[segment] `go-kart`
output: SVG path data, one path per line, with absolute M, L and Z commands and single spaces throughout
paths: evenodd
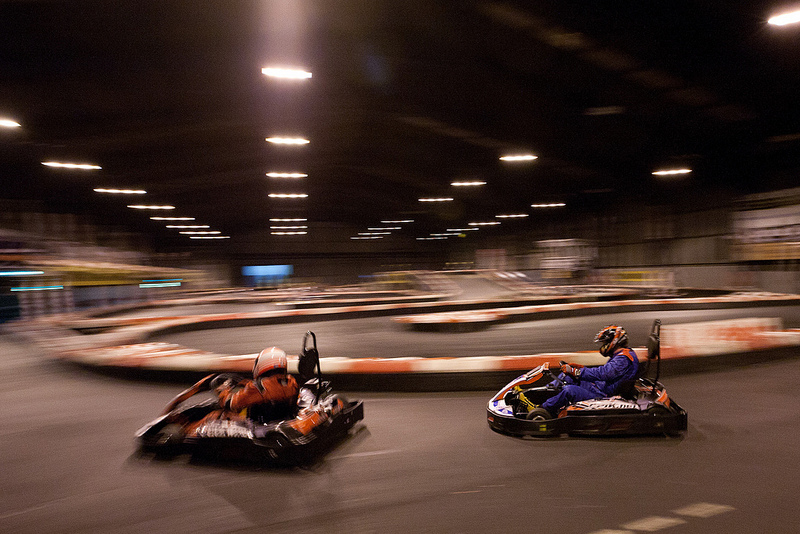
M 246 377 L 233 373 L 211 374 L 176 396 L 167 406 L 162 415 L 137 431 L 135 435 L 142 453 L 153 453 L 161 458 L 169 458 L 184 453 L 207 455 L 220 459 L 239 460 L 301 460 L 315 456 L 346 435 L 357 422 L 363 419 L 363 406 L 360 400 L 348 402 L 345 398 L 332 392 L 330 382 L 323 381 L 315 333 L 306 332 L 297 366 L 301 384 L 296 407 L 281 414 L 250 408 L 244 413 L 197 423 L 211 412 L 220 409 L 218 398 L 213 394 L 197 403 L 186 402 L 204 392 L 212 392 L 226 381 L 235 384 Z M 314 346 L 307 345 L 310 337 Z
M 648 337 L 646 361 L 640 363 L 639 372 L 636 378 L 620 385 L 613 396 L 577 402 L 566 406 L 554 417 L 550 417 L 543 408 L 530 411 L 518 410 L 519 396 L 523 395 L 533 404 L 540 405 L 549 398 L 557 394 L 566 384 L 561 376 L 551 371 L 547 362 L 518 377 L 503 388 L 489 401 L 487 408 L 488 425 L 497 432 L 517 436 L 556 436 L 567 434 L 572 436 L 585 435 L 677 435 L 687 429 L 687 413 L 673 400 L 669 397 L 664 387 L 658 380 L 660 372 L 660 320 L 656 320 Z M 652 360 L 657 361 L 655 378 L 647 378 Z

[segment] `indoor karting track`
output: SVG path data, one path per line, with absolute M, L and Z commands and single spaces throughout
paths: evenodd
M 312 330 L 317 335 L 320 354 L 324 357 L 421 357 L 517 355 L 588 350 L 597 350 L 592 341 L 599 330 L 609 324 L 621 324 L 628 332 L 632 347 L 644 346 L 654 319 L 660 318 L 664 324 L 671 324 L 750 317 L 782 317 L 786 329 L 800 326 L 800 307 L 788 306 L 770 306 L 766 307 L 720 310 L 634 312 L 564 319 L 530 321 L 497 325 L 475 332 L 421 332 L 410 330 L 386 317 L 311 322 L 298 324 L 253 326 L 189 332 L 155 336 L 149 340 L 167 342 L 221 354 L 253 354 L 271 345 L 279 346 L 291 354 L 297 354 L 301 347 L 302 337 L 306 330 Z
M 800 360 L 788 360 L 719 372 L 670 377 L 666 382 L 669 393 L 689 412 L 689 430 L 683 439 L 657 438 L 522 440 L 493 433 L 485 422 L 485 406 L 492 391 L 445 394 L 349 393 L 365 400 L 365 419 L 353 436 L 315 466 L 294 469 L 274 468 L 261 469 L 195 464 L 182 459 L 164 463 L 137 457 L 133 440 L 135 430 L 155 416 L 185 384 L 129 381 L 50 361 L 8 335 L 2 339 L 2 410 L 0 532 L 528 532 L 769 532 L 797 532 L 800 528 L 795 504 L 800 485 L 796 384 L 800 381 Z M 572 331 L 571 343 L 583 343 L 607 317 L 546 322 L 553 344 Z M 475 339 L 449 334 L 447 346 L 457 355 Z M 323 354 L 335 351 L 334 330 L 320 334 Z M 504 335 L 509 343 L 528 330 L 514 324 Z M 349 332 L 360 347 L 373 343 Z M 287 341 L 299 342 L 299 333 L 286 331 Z M 194 333 L 197 344 L 204 339 L 204 333 Z M 651 320 L 642 316 L 641 329 Z
M 800 306 L 769 306 L 749 308 L 687 311 L 622 313 L 566 319 L 530 321 L 497 325 L 471 332 L 421 332 L 412 330 L 386 317 L 315 321 L 299 324 L 253 326 L 157 335 L 149 340 L 171 343 L 221 354 L 253 354 L 271 345 L 279 346 L 291 354 L 297 354 L 301 347 L 302 337 L 306 330 L 313 330 L 317 335 L 320 354 L 324 357 L 426 357 L 524 355 L 551 352 L 564 352 L 596 349 L 592 341 L 599 328 L 612 323 L 623 325 L 628 332 L 632 346 L 644 346 L 654 319 L 659 318 L 666 324 L 748 317 L 782 317 L 785 328 L 800 327 Z M 487 300 L 509 295 L 509 288 L 476 275 L 447 275 L 447 279 L 459 292 L 457 300 Z M 203 305 L 201 310 L 193 313 L 227 313 L 234 309 L 239 312 L 260 311 L 271 305 L 262 303 L 253 305 L 235 304 Z M 138 316 L 143 310 L 123 313 L 121 317 Z M 191 308 L 185 306 L 181 311 L 191 313 Z M 154 310 L 162 314 L 171 313 L 167 310 Z

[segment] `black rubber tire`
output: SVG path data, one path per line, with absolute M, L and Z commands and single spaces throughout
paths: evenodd
M 525 419 L 532 421 L 543 421 L 547 420 L 552 419 L 551 414 L 545 409 L 540 407 L 532 410 L 526 414 Z

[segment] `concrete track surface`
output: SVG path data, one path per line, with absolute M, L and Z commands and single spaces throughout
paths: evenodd
M 0 451 L 0 532 L 28 533 L 95 532 L 111 533 L 174 532 L 366 533 L 371 532 L 562 533 L 633 532 L 706 533 L 800 532 L 795 496 L 800 492 L 797 385 L 800 381 L 800 360 L 789 360 L 717 372 L 671 377 L 667 382 L 668 391 L 689 412 L 689 430 L 683 438 L 549 439 L 516 439 L 491 432 L 485 421 L 485 405 L 492 392 L 437 394 L 348 394 L 365 400 L 365 421 L 343 442 L 316 465 L 290 469 L 223 466 L 193 463 L 184 458 L 166 463 L 136 456 L 133 432 L 156 415 L 183 384 L 129 381 L 50 361 L 10 336 L 0 338 L 0 367 L 3 376 Z

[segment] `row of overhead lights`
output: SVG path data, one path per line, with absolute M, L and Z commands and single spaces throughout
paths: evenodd
M 501 225 L 501 221 L 493 221 L 475 221 L 467 223 L 467 228 L 448 228 L 446 232 L 436 233 L 432 233 L 428 236 L 424 237 L 417 237 L 416 240 L 421 241 L 432 241 L 445 240 L 452 236 L 465 237 L 467 232 L 480 230 L 481 228 Z M 529 163 L 535 161 L 539 157 L 533 154 L 511 154 L 498 157 L 501 161 L 515 163 Z M 482 180 L 470 180 L 468 181 L 454 181 L 449 184 L 453 187 L 479 187 L 487 184 Z M 454 201 L 454 197 L 445 196 L 441 197 L 423 197 L 418 199 L 419 202 L 428 203 L 437 203 Z M 528 213 L 498 214 L 494 218 L 501 219 L 518 219 L 528 217 Z M 540 205 L 532 205 L 532 207 L 537 207 Z
M 446 232 L 433 233 L 425 237 L 416 237 L 417 241 L 427 241 L 444 240 L 454 236 L 465 237 L 465 232 L 477 231 L 484 227 L 501 225 L 501 221 L 476 221 L 467 223 L 468 228 L 448 228 Z M 386 235 L 391 235 L 391 231 L 401 229 L 401 227 L 373 227 L 367 232 L 359 232 L 357 236 L 352 236 L 351 240 L 370 240 L 383 239 Z M 532 154 L 502 155 L 499 160 L 513 162 L 530 162 L 539 158 Z M 475 187 L 486 185 L 486 181 L 478 180 L 458 181 L 451 182 L 452 187 Z M 454 201 L 453 197 L 422 197 L 417 200 L 423 203 L 440 203 Z M 496 219 L 518 219 L 528 217 L 527 213 L 496 214 Z M 566 206 L 564 203 L 554 203 L 552 204 L 532 204 L 534 208 Z M 413 222 L 413 220 L 399 220 L 397 221 L 380 221 L 384 224 Z
M 270 220 L 270 234 L 276 236 L 298 236 L 307 235 L 308 231 L 307 218 L 277 218 Z M 295 69 L 276 67 L 264 67 L 262 72 L 266 77 L 279 79 L 304 81 L 312 78 L 312 73 L 302 69 Z M 310 140 L 302 138 L 273 136 L 265 139 L 269 143 L 276 145 L 293 146 L 301 146 L 309 144 Z M 309 177 L 307 173 L 301 172 L 272 171 L 265 173 L 267 177 L 273 179 L 283 179 L 296 180 Z M 308 198 L 308 194 L 303 192 L 285 193 L 272 192 L 268 194 L 268 198 L 282 200 L 296 200 Z
M 389 225 L 387 226 L 380 226 L 368 227 L 366 232 L 358 232 L 356 236 L 351 236 L 350 240 L 373 240 L 382 239 L 386 236 L 391 235 L 393 231 L 401 230 L 404 224 L 411 224 L 415 222 L 413 219 L 398 219 L 396 220 L 384 220 L 380 221 L 381 225 Z
M 181 235 L 186 235 L 193 239 L 213 240 L 228 239 L 231 236 L 221 235 L 221 231 L 210 230 L 208 225 L 166 225 L 170 229 L 179 229 Z M 88 171 L 102 170 L 101 166 L 96 164 L 52 161 L 42 161 L 42 165 L 50 168 L 71 170 Z M 131 195 L 142 195 L 147 194 L 147 190 L 139 189 L 115 188 L 96 187 L 93 191 L 102 194 Z M 168 205 L 144 204 L 128 204 L 127 208 L 142 210 L 173 210 L 176 206 Z M 150 220 L 165 221 L 195 221 L 194 217 L 154 217 Z M 0 127 L 13 128 L 19 128 L 22 124 L 10 119 L 0 119 Z

